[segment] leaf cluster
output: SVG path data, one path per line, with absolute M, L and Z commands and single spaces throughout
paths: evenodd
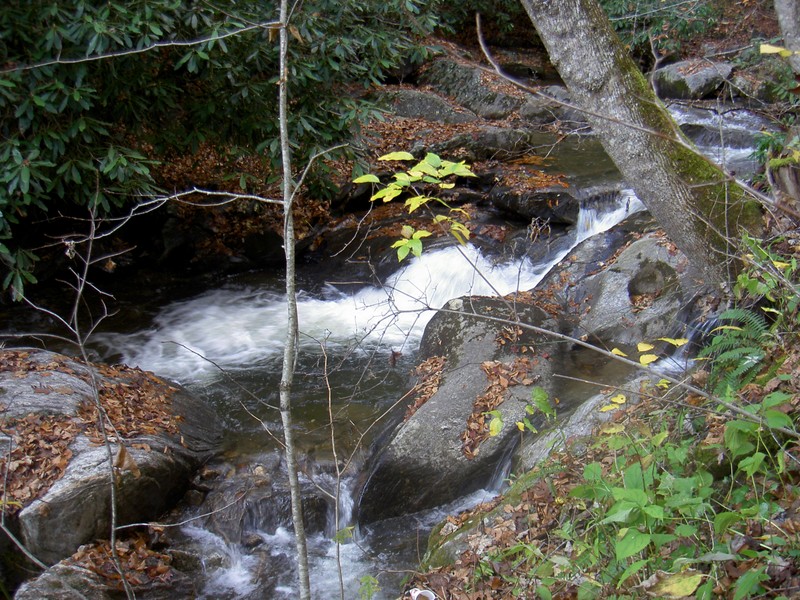
M 613 26 L 623 42 L 630 48 L 634 55 L 645 57 L 652 56 L 651 44 L 664 53 L 677 52 L 683 43 L 713 28 L 717 22 L 719 15 L 713 1 L 701 0 L 694 2 L 662 2 L 658 0 L 640 0 L 634 3 L 627 0 L 600 0 L 600 4 L 608 15 Z
M 0 263 L 14 275 L 4 281 L 19 291 L 25 283 L 34 281 L 30 271 L 38 256 L 20 249 L 33 242 L 31 223 L 47 214 L 85 215 L 87 207 L 107 215 L 138 198 L 158 192 L 160 164 L 209 142 L 278 164 L 277 90 L 278 54 L 276 35 L 277 7 L 272 3 L 243 3 L 227 0 L 211 4 L 180 0 L 94 2 L 24 2 L 14 0 L 0 11 L 0 240 Z M 352 86 L 370 87 L 409 61 L 418 60 L 428 52 L 421 38 L 434 28 L 436 3 L 407 0 L 372 2 L 309 0 L 292 15 L 289 57 L 290 135 L 298 163 L 326 148 L 351 137 L 359 120 L 375 113 L 374 106 L 345 92 Z
M 472 170 L 464 161 L 456 162 L 445 160 L 430 152 L 420 162 L 409 152 L 397 151 L 379 157 L 378 161 L 401 162 L 413 161 L 417 164 L 404 171 L 400 170 L 392 174 L 392 180 L 371 196 L 370 201 L 380 200 L 385 203 L 406 195 L 405 204 L 408 215 L 424 207 L 430 208 L 432 204 L 447 209 L 448 213 L 431 215 L 433 223 L 444 226 L 455 239 L 462 245 L 466 243 L 470 235 L 469 229 L 453 215 L 469 218 L 469 214 L 461 208 L 451 207 L 441 198 L 429 194 L 426 190 L 432 188 L 442 190 L 451 189 L 455 186 L 454 182 L 445 180 L 460 177 L 474 177 Z M 431 235 L 429 230 L 416 230 L 408 225 L 404 225 L 401 231 L 401 238 L 392 245 L 397 251 L 399 261 L 405 259 L 409 253 L 418 257 L 422 252 L 422 239 Z M 373 174 L 365 174 L 353 180 L 357 184 L 381 184 L 380 178 Z

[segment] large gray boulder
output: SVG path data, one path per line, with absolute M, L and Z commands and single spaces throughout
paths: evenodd
M 382 103 L 396 116 L 450 124 L 455 124 L 472 122 L 477 120 L 477 116 L 469 110 L 462 107 L 456 107 L 440 96 L 432 92 L 404 88 L 382 93 Z
M 501 299 L 478 297 L 454 299 L 430 321 L 427 327 L 421 350 L 422 358 L 444 357 L 445 363 L 436 392 L 417 408 L 412 416 L 398 425 L 391 438 L 374 459 L 359 501 L 359 522 L 366 523 L 417 511 L 443 504 L 489 484 L 502 455 L 517 438 L 513 423 L 523 417 L 533 384 L 539 382 L 545 385 L 564 357 L 557 342 L 536 336 L 515 334 L 504 331 L 505 323 L 484 320 L 475 315 L 489 314 L 496 317 L 513 318 L 514 307 Z M 481 398 L 490 401 L 502 400 L 498 407 L 508 425 L 496 437 L 489 437 L 478 444 L 465 444 L 464 435 L 470 433 L 470 418 Z M 555 322 L 534 305 L 517 306 L 522 319 L 555 326 Z
M 733 66 L 729 63 L 694 59 L 671 64 L 655 71 L 653 77 L 653 82 L 658 95 L 663 98 L 693 99 L 699 100 L 710 96 L 722 88 L 733 72 Z
M 44 564 L 53 564 L 71 555 L 82 544 L 109 536 L 111 524 L 111 497 L 109 453 L 113 459 L 116 481 L 117 525 L 152 520 L 169 508 L 184 494 L 196 469 L 218 450 L 221 432 L 215 413 L 199 400 L 151 374 L 134 369 L 91 366 L 62 355 L 38 350 L 7 350 L 0 353 L 0 403 L 4 408 L 3 449 L 18 447 L 12 455 L 10 477 L 22 477 L 24 466 L 29 464 L 33 475 L 27 487 L 39 485 L 45 471 L 63 469 L 63 474 L 32 494 L 22 486 L 22 508 L 9 522 L 24 546 Z M 94 418 L 95 381 L 105 408 L 114 421 L 114 427 L 107 425 L 108 447 L 103 443 Z M 12 428 L 23 419 L 40 423 L 39 429 L 28 430 L 27 437 L 46 439 L 44 445 L 23 445 L 21 430 Z M 8 449 L 2 458 L 8 461 Z
M 14 595 L 14 600 L 123 600 L 127 596 L 116 581 L 106 579 L 88 569 L 68 561 L 62 561 L 50 568 L 39 577 L 23 584 Z M 198 596 L 192 579 L 178 571 L 172 571 L 168 581 L 153 581 L 145 587 L 139 586 L 135 591 L 137 600 L 157 600 L 190 599 Z
M 457 61 L 449 58 L 440 58 L 427 66 L 420 78 L 420 83 L 455 100 L 458 104 L 472 111 L 480 117 L 487 119 L 504 119 L 516 111 L 524 102 L 524 94 L 517 91 L 507 83 L 501 85 L 502 79 L 497 75 L 475 65 Z
M 681 311 L 688 310 L 695 292 L 693 283 L 683 276 L 686 261 L 659 232 L 644 233 L 651 223 L 640 215 L 603 234 L 595 235 L 581 244 L 531 292 L 504 299 L 467 297 L 451 301 L 427 326 L 421 346 L 422 359 L 438 355 L 446 358 L 438 388 L 410 417 L 398 424 L 372 462 L 359 502 L 359 520 L 364 523 L 425 509 L 451 501 L 467 492 L 491 485 L 500 458 L 512 451 L 520 436 L 514 423 L 525 417 L 533 386 L 540 386 L 558 401 L 559 417 L 566 418 L 597 392 L 594 385 L 578 385 L 556 374 L 608 384 L 630 377 L 630 367 L 618 367 L 613 360 L 567 340 L 525 330 L 513 323 L 529 324 L 579 340 L 588 340 L 606 348 L 680 334 Z M 474 456 L 465 455 L 463 439 L 470 417 L 483 397 L 492 390 L 505 399 L 496 405 L 506 424 L 500 433 L 483 441 Z M 525 360 L 525 376 L 508 377 L 508 372 L 518 367 Z M 498 388 L 492 368 L 507 382 Z

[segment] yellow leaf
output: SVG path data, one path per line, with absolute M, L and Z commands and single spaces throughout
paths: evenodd
M 624 425 L 617 423 L 605 423 L 600 427 L 600 431 L 602 434 L 611 435 L 624 431 Z
M 611 402 L 617 404 L 624 404 L 626 401 L 626 396 L 620 393 L 610 399 Z
M 793 55 L 794 52 L 786 48 L 769 44 L 760 44 L 760 54 L 779 54 L 782 58 L 787 58 Z
M 662 571 L 658 571 L 652 576 L 643 582 L 638 586 L 644 589 L 648 596 L 662 598 L 674 599 L 685 598 L 692 596 L 703 580 L 705 575 L 695 570 L 690 569 L 682 572 L 672 574 Z
M 520 431 L 524 431 L 525 430 L 525 426 L 523 422 L 519 421 L 515 423 L 517 427 Z
M 670 385 L 669 381 L 665 379 L 662 379 L 656 384 L 659 389 L 668 389 Z
M 299 43 L 303 44 L 305 42 L 304 41 L 297 27 L 291 24 L 288 28 L 290 33 Z
M 785 262 L 774 260 L 773 259 L 772 264 L 778 269 L 784 269 L 792 265 L 789 265 L 791 264 Z
M 599 409 L 599 412 L 608 412 L 616 409 L 620 407 L 614 404 L 609 404 L 604 406 Z
M 651 344 L 645 343 L 640 341 L 637 345 L 637 350 L 640 352 L 646 352 L 651 350 L 655 347 Z
M 681 347 L 690 341 L 686 338 L 671 338 L 663 337 L 657 339 L 668 343 L 676 347 Z
M 639 357 L 639 361 L 644 367 L 656 361 L 659 357 L 653 354 L 645 354 Z
M 618 356 L 625 357 L 627 357 L 627 354 L 626 354 L 617 348 L 616 347 L 611 350 L 611 354 Z

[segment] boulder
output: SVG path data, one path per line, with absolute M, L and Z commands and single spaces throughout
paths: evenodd
M 442 156 L 457 156 L 459 160 L 464 160 L 471 162 L 494 159 L 507 159 L 533 152 L 537 148 L 544 146 L 550 147 L 554 143 L 552 134 L 539 133 L 522 129 L 487 126 L 477 126 L 471 132 L 456 135 L 448 140 L 439 143 L 429 144 L 423 141 L 419 142 L 410 150 L 413 155 L 424 155 L 425 151 L 433 152 Z
M 37 350 L 7 350 L 0 353 L 0 402 L 4 408 L 5 434 L 17 445 L 10 459 L 10 479 L 21 483 L 15 489 L 22 507 L 10 522 L 24 546 L 44 564 L 53 564 L 70 555 L 83 543 L 108 537 L 110 531 L 111 471 L 109 456 L 113 458 L 116 481 L 117 525 L 152 520 L 164 512 L 183 495 L 195 470 L 217 451 L 221 437 L 217 417 L 209 407 L 171 384 L 138 369 L 90 365 L 55 353 Z M 95 389 L 114 426 L 106 425 L 107 447 L 96 424 Z
M 682 274 L 687 261 L 657 232 L 646 233 L 652 221 L 636 215 L 619 226 L 582 242 L 531 292 L 503 298 L 466 297 L 450 301 L 427 325 L 420 348 L 421 358 L 444 357 L 443 367 L 436 385 L 422 385 L 433 392 L 414 402 L 415 411 L 399 423 L 371 462 L 359 502 L 359 522 L 366 523 L 441 505 L 475 489 L 490 486 L 502 457 L 510 454 L 520 437 L 514 423 L 526 416 L 533 386 L 540 386 L 553 398 L 558 398 L 559 417 L 566 418 L 596 393 L 596 386 L 575 384 L 555 374 L 611 385 L 630 376 L 630 367 L 619 367 L 614 360 L 576 344 L 515 325 L 531 325 L 579 340 L 589 340 L 607 348 L 679 334 L 681 312 L 691 305 L 694 288 Z M 471 414 L 499 410 L 505 425 L 498 434 L 483 441 L 474 452 L 465 452 L 464 436 L 471 436 Z M 485 400 L 493 395 L 497 402 L 487 406 Z M 486 426 L 490 418 L 485 416 L 481 428 Z
M 497 402 L 506 423 L 522 419 L 535 381 L 545 384 L 564 357 L 557 342 L 535 336 L 513 335 L 506 341 L 505 322 L 485 321 L 476 315 L 489 314 L 496 317 L 511 318 L 514 307 L 503 299 L 479 297 L 454 299 L 433 318 L 426 328 L 420 352 L 423 359 L 444 358 L 444 367 L 434 393 L 416 408 L 416 412 L 398 425 L 388 441 L 373 459 L 359 500 L 358 520 L 364 524 L 441 505 L 490 484 L 502 456 L 518 438 L 515 426 L 504 427 L 500 433 L 477 444 L 465 444 L 464 436 L 471 433 L 471 419 L 479 402 Z M 541 310 L 534 306 L 518 307 L 524 320 L 556 326 Z
M 420 83 L 455 100 L 458 104 L 470 110 L 481 118 L 490 119 L 503 119 L 511 115 L 524 103 L 523 94 L 510 87 L 507 83 L 503 86 L 498 85 L 501 77 L 477 66 L 456 61 L 449 58 L 440 58 L 432 63 L 425 69 L 420 78 Z
M 720 90 L 731 75 L 734 67 L 729 63 L 695 59 L 673 63 L 655 71 L 653 77 L 654 86 L 659 96 L 663 98 L 693 99 L 698 100 L 708 97 Z
M 396 116 L 450 124 L 466 123 L 477 120 L 477 116 L 472 112 L 462 107 L 455 107 L 439 95 L 426 91 L 407 89 L 399 89 L 384 93 L 383 102 Z
M 14 595 L 14 600 L 124 600 L 126 596 L 123 590 L 118 587 L 117 582 L 101 577 L 92 571 L 68 561 L 62 561 L 50 568 L 37 578 L 24 583 Z M 173 571 L 169 581 L 157 581 L 145 586 L 137 586 L 135 592 L 137 600 L 171 600 L 177 598 L 196 598 L 197 594 L 193 581 L 187 576 L 177 571 Z
M 550 85 L 538 89 L 539 93 L 528 98 L 519 109 L 519 115 L 531 124 L 541 126 L 559 122 L 563 129 L 576 129 L 588 127 L 588 122 L 584 112 L 577 108 L 572 102 L 571 93 L 562 85 Z

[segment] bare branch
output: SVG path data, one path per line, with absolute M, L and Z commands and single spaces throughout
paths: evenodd
M 255 30 L 275 28 L 280 26 L 280 22 L 257 23 L 238 29 L 192 40 L 156 42 L 150 45 L 139 48 L 134 48 L 87 57 L 68 59 L 57 58 L 28 65 L 21 65 L 0 70 L 0 74 L 28 71 L 54 65 L 68 65 L 92 62 L 140 54 L 163 48 L 176 47 L 189 47 L 228 38 Z

